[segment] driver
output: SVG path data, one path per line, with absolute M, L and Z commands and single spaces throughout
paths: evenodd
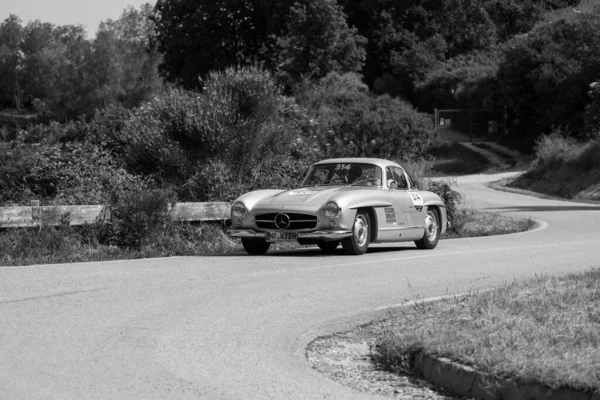
M 357 165 L 353 165 L 348 172 L 346 176 L 346 182 L 348 183 L 352 183 L 359 178 L 362 174 L 362 169 L 361 167 Z

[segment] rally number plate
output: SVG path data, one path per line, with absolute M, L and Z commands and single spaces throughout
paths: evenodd
M 266 232 L 265 237 L 266 241 L 272 242 L 281 241 L 293 241 L 297 240 L 297 233 L 295 232 Z

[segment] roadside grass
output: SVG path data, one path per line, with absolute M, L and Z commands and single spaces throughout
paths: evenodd
M 456 142 L 452 142 L 438 145 L 430 152 L 434 158 L 428 174 L 430 176 L 456 176 L 482 173 L 493 165 L 482 155 L 467 148 Z
M 26 265 L 102 261 L 177 256 L 220 254 L 242 249 L 239 245 L 226 238 L 222 225 L 209 223 L 199 224 L 187 224 L 174 224 L 154 233 L 144 244 L 138 247 L 108 245 L 98 241 L 97 227 L 93 225 L 75 226 L 64 225 L 59 227 L 45 226 L 30 228 L 13 228 L 0 230 L 0 266 L 22 266 Z
M 540 383 L 552 388 L 567 387 L 600 393 L 600 269 L 596 268 L 583 273 L 557 276 L 537 276 L 530 279 L 508 283 L 492 290 L 430 303 L 418 302 L 411 308 L 401 309 L 383 323 L 376 343 L 376 358 L 386 369 L 410 374 L 410 359 L 421 351 L 468 365 L 493 378 L 526 383 Z
M 464 208 L 460 208 L 456 214 L 454 223 L 441 238 L 446 239 L 476 237 L 500 235 L 514 233 L 522 232 L 533 229 L 537 226 L 536 222 L 530 218 L 519 218 L 506 216 L 495 212 L 486 212 Z
M 522 189 L 529 190 L 547 195 L 582 201 L 600 201 L 600 140 L 596 139 L 585 143 L 578 143 L 569 138 L 562 136 L 559 131 L 541 138 L 536 145 L 536 159 L 531 165 L 528 171 L 511 182 L 506 186 Z
M 193 256 L 223 254 L 244 251 L 240 241 L 229 239 L 225 232 L 225 226 L 220 223 L 186 224 L 173 223 L 157 231 L 139 247 L 132 247 L 109 245 L 98 240 L 97 226 L 93 225 L 76 226 L 62 225 L 57 227 L 44 225 L 33 228 L 13 228 L 0 230 L 0 266 L 14 266 L 119 260 L 179 256 Z M 534 221 L 508 217 L 500 214 L 463 209 L 458 209 L 454 225 L 441 239 L 495 235 L 519 232 L 530 229 L 536 225 Z M 272 251 L 297 249 L 306 247 L 293 242 L 283 242 L 271 245 Z

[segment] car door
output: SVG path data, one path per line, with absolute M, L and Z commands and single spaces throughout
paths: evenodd
M 399 228 L 402 230 L 401 235 L 402 240 L 410 240 L 419 239 L 422 235 L 423 224 L 420 221 L 420 214 L 423 202 L 419 194 L 410 186 L 410 182 L 402 168 L 395 166 L 390 166 L 386 168 L 386 178 L 388 183 L 390 200 L 394 207 Z M 390 180 L 396 183 L 390 186 Z

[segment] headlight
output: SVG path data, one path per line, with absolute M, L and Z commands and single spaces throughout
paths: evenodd
M 245 206 L 242 202 L 235 202 L 232 207 L 231 210 L 231 214 L 232 218 L 243 218 L 246 214 L 247 210 Z
M 340 208 L 336 202 L 330 201 L 325 205 L 324 209 L 324 213 L 327 218 L 336 218 L 339 216 L 340 212 Z

